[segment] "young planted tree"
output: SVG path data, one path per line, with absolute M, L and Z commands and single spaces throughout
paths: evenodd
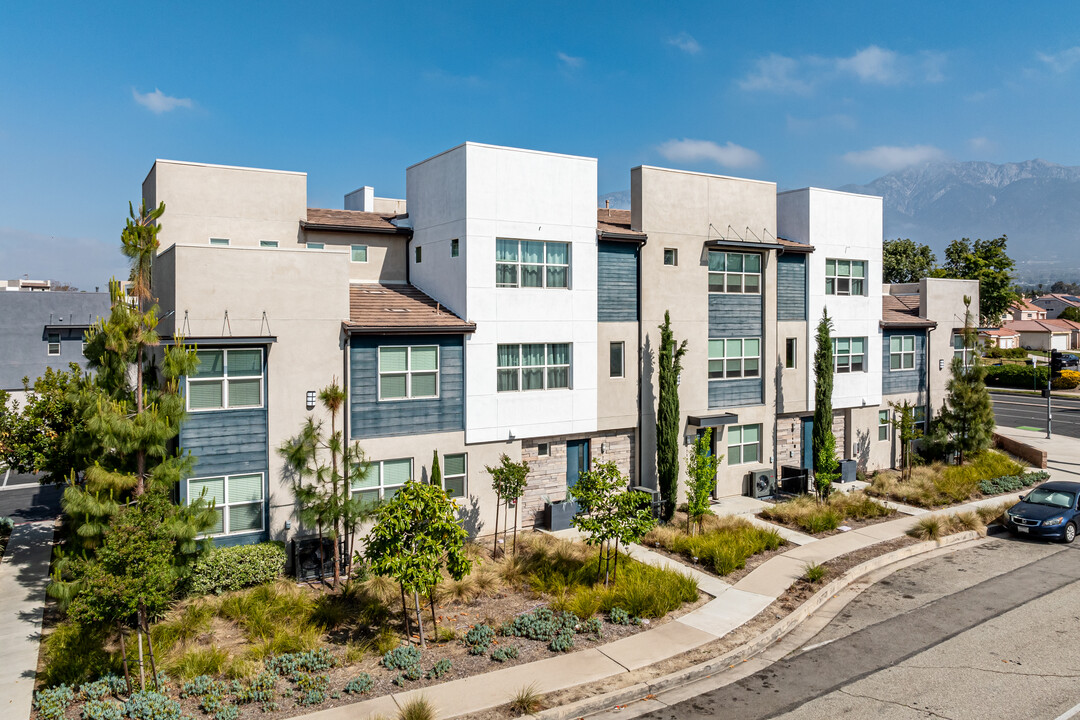
M 687 340 L 677 345 L 671 327 L 670 313 L 666 310 L 664 323 L 659 326 L 661 334 L 658 356 L 658 407 L 656 432 L 657 454 L 657 475 L 662 504 L 662 517 L 669 521 L 676 508 L 679 465 L 678 453 L 680 428 L 680 414 L 678 388 L 678 380 L 682 370 L 682 360 L 687 350 Z
M 901 403 L 892 402 L 888 403 L 894 412 L 891 424 L 900 446 L 901 454 L 901 480 L 907 480 L 911 478 L 912 456 L 912 442 L 922 436 L 922 432 L 915 427 L 914 412 L 916 406 L 905 400 Z
M 838 464 L 835 457 L 835 437 L 832 430 L 832 398 L 835 364 L 831 337 L 832 321 L 825 308 L 817 328 L 814 361 L 815 385 L 815 406 L 812 433 L 812 456 L 814 460 L 814 478 L 816 492 L 820 498 L 827 499 L 831 489 L 831 483 L 837 477 L 836 470 Z
M 467 533 L 458 519 L 456 503 L 447 497 L 441 487 L 408 480 L 393 497 L 376 510 L 375 523 L 365 540 L 365 556 L 373 573 L 393 579 L 402 586 L 403 615 L 407 623 L 409 611 L 405 603 L 405 592 L 412 593 L 421 646 L 426 646 L 421 616 L 419 595 L 438 583 L 444 567 L 452 579 L 460 580 L 470 572 L 471 563 L 464 550 Z
M 486 470 L 490 474 L 492 481 L 492 486 L 497 498 L 496 508 L 495 539 L 493 549 L 493 557 L 497 557 L 498 545 L 498 518 L 500 507 L 504 507 L 503 544 L 505 549 L 505 538 L 507 531 L 505 516 L 505 509 L 510 503 L 514 504 L 515 513 L 514 519 L 513 552 L 516 556 L 516 540 L 518 520 L 518 502 L 524 493 L 530 468 L 527 462 L 515 463 L 504 453 L 500 459 L 500 464 L 496 467 L 486 466 Z
M 687 456 L 687 534 L 691 533 L 691 526 L 701 529 L 705 517 L 709 512 L 710 495 L 716 488 L 716 469 L 721 458 L 712 453 L 711 445 L 712 429 L 708 427 L 697 439 L 694 446 Z
M 342 572 L 339 548 L 339 542 L 346 542 L 346 555 L 351 561 L 356 532 L 360 524 L 372 514 L 374 504 L 354 495 L 353 489 L 363 485 L 371 467 L 359 443 L 347 444 L 338 422 L 345 398 L 344 391 L 335 380 L 320 391 L 318 397 L 330 420 L 330 432 L 325 434 L 323 421 L 310 416 L 305 421 L 300 433 L 283 444 L 278 450 L 293 475 L 293 492 L 298 502 L 300 517 L 304 522 L 317 528 L 319 538 L 320 562 L 326 564 L 322 552 L 324 536 L 333 541 L 333 589 L 339 588 Z

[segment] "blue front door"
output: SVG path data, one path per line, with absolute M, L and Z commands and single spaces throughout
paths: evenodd
M 813 418 L 809 417 L 802 420 L 802 442 L 803 454 L 802 468 L 808 470 L 813 468 L 812 435 L 813 437 Z
M 567 473 L 566 480 L 568 489 L 576 485 L 581 473 L 589 469 L 589 439 L 583 439 L 581 440 L 567 440 Z

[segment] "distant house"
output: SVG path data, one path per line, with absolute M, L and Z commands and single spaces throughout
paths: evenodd
M 1075 346 L 1073 338 L 1074 330 L 1071 326 L 1064 324 L 1070 321 L 1041 319 L 1043 320 L 1019 320 L 1005 323 L 1001 329 L 1014 332 L 1019 335 L 1019 347 L 1036 350 L 1050 350 L 1055 349 L 1063 351 L 1071 349 Z
M 1030 302 L 1045 310 L 1047 319 L 1057 319 L 1066 308 L 1080 308 L 1080 297 L 1072 295 L 1060 294 L 1047 294 L 1034 299 Z
M 994 347 L 1004 349 L 1012 349 L 1020 347 L 1020 337 L 1019 333 L 1013 330 L 1005 328 L 983 328 L 978 330 L 979 342 L 988 347 Z
M 1023 297 L 1011 304 L 1009 310 L 1011 321 L 1043 320 L 1047 319 L 1047 310 L 1031 302 L 1024 298 Z

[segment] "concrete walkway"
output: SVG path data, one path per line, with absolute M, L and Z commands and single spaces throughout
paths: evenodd
M 38 658 L 46 589 L 55 525 L 54 520 L 17 525 L 13 530 L 3 560 L 0 564 L 0 645 L 3 649 L 3 662 L 0 666 L 0 717 L 16 720 L 24 720 L 30 717 L 34 682 Z

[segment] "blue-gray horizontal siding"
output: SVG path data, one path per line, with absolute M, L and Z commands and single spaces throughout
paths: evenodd
M 196 412 L 189 412 L 181 426 L 179 440 L 181 451 L 191 453 L 196 459 L 191 477 L 204 477 L 261 472 L 266 473 L 268 457 L 267 432 L 267 417 L 265 408 Z
M 708 406 L 710 410 L 763 404 L 763 379 L 708 380 Z
M 601 241 L 598 245 L 598 322 L 633 322 L 638 320 L 637 263 L 637 248 L 635 244 L 617 242 Z
M 925 391 L 927 375 L 926 356 L 926 334 L 923 330 L 909 331 L 901 331 L 887 331 L 883 333 L 883 351 L 882 394 L 887 395 Z M 890 337 L 913 335 L 915 343 L 915 361 L 913 369 L 901 370 L 890 370 Z
M 779 257 L 777 268 L 777 307 L 778 319 L 782 321 L 799 321 L 807 319 L 806 298 L 806 266 L 805 255 L 799 254 L 786 254 Z
M 355 439 L 413 435 L 464 430 L 463 361 L 463 336 L 418 335 L 414 336 L 389 337 L 355 336 L 350 341 L 350 435 Z M 439 397 L 430 399 L 378 401 L 377 349 L 381 345 L 438 345 L 440 349 L 439 358 Z
M 734 294 L 710 293 L 708 297 L 709 307 L 709 338 L 758 337 L 762 337 L 763 319 L 762 294 Z

